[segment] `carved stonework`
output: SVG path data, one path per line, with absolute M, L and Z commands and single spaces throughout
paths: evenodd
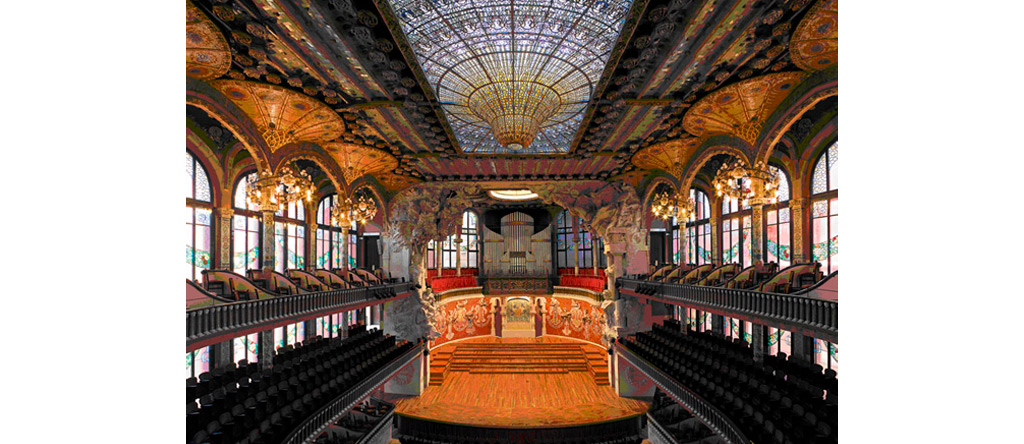
M 232 269 L 231 258 L 231 254 L 232 250 L 230 241 L 231 237 L 233 210 L 229 208 L 222 208 L 218 210 L 218 228 L 217 237 L 219 244 L 218 268 L 223 269 Z

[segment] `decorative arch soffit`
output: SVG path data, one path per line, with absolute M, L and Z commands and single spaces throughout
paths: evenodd
M 361 190 L 366 189 L 375 201 L 378 208 L 378 212 L 382 215 L 382 219 L 385 226 L 388 225 L 389 218 L 388 213 L 389 202 L 384 197 L 384 189 L 371 175 L 365 175 L 350 184 L 351 194 L 354 195 Z
M 271 158 L 274 166 L 272 171 L 275 173 L 279 172 L 283 166 L 297 159 L 303 159 L 313 161 L 323 170 L 334 186 L 336 191 L 348 191 L 340 169 L 337 164 L 323 148 L 316 144 L 308 142 L 301 142 L 287 145 L 276 150 Z
M 767 162 L 775 146 L 792 125 L 801 118 L 804 113 L 812 108 L 819 102 L 829 97 L 838 96 L 838 65 L 833 65 L 825 69 L 814 73 L 795 87 L 794 91 L 785 99 L 766 121 L 762 134 L 759 135 L 757 143 L 757 154 L 755 158 L 758 161 Z
M 693 185 L 694 180 L 697 174 L 704 165 L 713 157 L 719 154 L 728 154 L 741 160 L 750 166 L 750 160 L 746 150 L 740 147 L 745 147 L 749 146 L 741 139 L 728 136 L 713 136 L 704 142 L 693 157 L 686 169 L 683 177 L 680 183 L 680 189 L 689 190 Z
M 271 170 L 269 159 L 270 150 L 254 123 L 240 108 L 222 94 L 207 83 L 191 77 L 186 77 L 186 104 L 198 107 L 219 122 L 238 139 L 249 152 L 261 172 Z

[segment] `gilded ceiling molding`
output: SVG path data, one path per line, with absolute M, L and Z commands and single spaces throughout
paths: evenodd
M 378 178 L 386 190 L 393 195 L 406 188 L 422 183 L 423 181 L 414 177 L 400 175 L 392 173 L 383 173 Z
M 276 150 L 271 157 L 274 173 L 278 172 L 285 166 L 298 159 L 302 159 L 309 160 L 317 164 L 324 172 L 331 181 L 337 191 L 342 192 L 347 191 L 347 183 L 345 182 L 343 172 L 336 162 L 324 148 L 316 144 L 307 142 L 289 144 Z
M 203 80 L 210 80 L 223 76 L 230 68 L 232 59 L 230 48 L 227 41 L 215 24 L 199 9 L 190 0 L 186 0 L 186 76 Z
M 261 172 L 270 170 L 269 156 L 270 150 L 256 125 L 246 114 L 242 109 L 209 84 L 200 80 L 192 78 L 186 78 L 186 104 L 194 106 L 201 109 L 224 126 L 249 152 Z
M 796 28 L 790 41 L 790 54 L 794 64 L 801 69 L 809 71 L 817 71 L 838 63 L 838 0 L 820 0 L 812 6 Z
M 702 138 L 720 134 L 728 134 L 736 136 L 748 142 L 751 146 L 755 144 L 765 122 L 780 104 L 808 74 L 804 72 L 786 72 L 760 76 L 725 86 L 704 97 L 689 109 L 683 119 L 683 127 L 689 133 Z
M 339 142 L 327 142 L 322 144 L 323 148 L 335 159 L 344 175 L 345 182 L 351 184 L 364 175 L 393 170 L 399 166 L 398 159 L 389 153 L 384 151 L 362 145 Z
M 250 81 L 228 80 L 215 80 L 210 85 L 220 91 L 246 113 L 255 124 L 272 152 L 290 143 L 297 142 L 323 143 L 341 136 L 345 128 L 345 123 L 335 111 L 321 102 L 308 96 L 282 87 Z
M 695 152 L 700 145 L 700 140 L 695 137 L 684 137 L 652 145 L 641 150 L 632 156 L 631 161 L 634 166 L 646 170 L 659 170 L 664 171 L 675 178 L 681 177 L 688 160 Z
M 811 109 L 819 102 L 829 97 L 838 95 L 838 66 L 835 65 L 826 69 L 813 73 L 800 83 L 794 87 L 792 92 L 776 107 L 773 113 L 769 115 L 755 145 L 757 153 L 754 159 L 758 162 L 767 162 L 775 146 L 780 139 L 805 112 Z

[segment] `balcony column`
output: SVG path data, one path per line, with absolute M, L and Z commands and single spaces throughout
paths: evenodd
M 749 200 L 752 212 L 751 217 L 751 252 L 750 252 L 752 264 L 756 263 L 765 259 L 763 255 L 764 233 L 764 213 L 763 209 L 768 200 L 765 196 L 765 180 L 758 177 L 751 177 L 751 188 L 754 193 L 754 197 Z
M 222 368 L 231 365 L 233 362 L 233 338 L 216 344 L 211 347 L 215 362 L 211 368 Z
M 578 223 L 573 223 L 573 236 L 572 240 L 573 244 L 573 253 L 574 275 L 579 275 L 579 242 Z M 569 216 L 571 217 L 576 218 L 573 216 Z
M 263 251 L 261 252 L 262 268 L 265 275 L 274 270 L 276 249 L 275 238 L 275 225 L 274 216 L 275 210 L 261 210 L 261 217 L 263 228 Z
M 809 263 L 811 259 L 804 236 L 809 234 L 809 225 L 804 221 L 808 220 L 806 216 L 808 199 L 804 198 L 797 198 L 789 200 L 792 240 L 792 263 Z
M 463 241 L 461 237 L 461 226 L 457 227 L 455 240 L 453 240 L 455 244 L 456 268 L 457 272 L 456 275 L 461 277 L 461 252 L 460 248 Z
M 721 224 L 722 220 L 722 210 L 723 198 L 716 196 L 709 199 L 711 210 L 710 220 L 711 236 L 711 251 L 712 262 L 718 264 L 722 264 L 724 260 L 721 246 L 722 242 Z
M 342 254 L 341 252 L 342 260 L 342 269 L 348 270 L 349 259 L 350 239 L 349 232 L 350 234 L 350 228 L 346 226 L 341 228 L 342 236 Z
M 309 339 L 314 337 L 317 335 L 316 330 L 316 326 L 319 319 L 313 318 L 315 319 L 309 319 L 303 322 L 304 328 L 304 341 L 308 341 Z
M 312 271 L 316 269 L 317 249 L 316 235 L 318 228 L 318 224 L 316 218 L 317 202 L 308 202 L 306 206 L 306 219 L 307 223 L 306 248 L 304 267 L 300 267 L 308 271 Z
M 233 208 L 228 207 L 224 208 L 217 208 L 215 214 L 216 231 L 215 235 L 218 245 L 216 262 L 216 268 L 229 270 L 232 269 L 231 257 L 232 251 L 231 238 L 232 222 L 234 213 Z
M 753 322 L 751 332 L 752 340 L 751 344 L 753 353 L 753 358 L 755 362 L 762 362 L 767 348 L 767 327 Z
M 269 330 L 262 331 L 259 333 L 258 354 L 258 359 L 261 369 L 266 369 L 271 368 L 273 358 L 275 354 L 274 345 L 274 333 L 273 328 Z

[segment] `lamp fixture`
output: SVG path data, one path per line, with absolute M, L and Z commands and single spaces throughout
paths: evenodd
M 748 205 L 751 199 L 763 199 L 770 203 L 775 203 L 778 198 L 780 179 L 776 172 L 766 168 L 748 168 L 742 160 L 735 159 L 722 165 L 712 182 L 716 195 L 720 197 L 724 196 L 741 201 L 744 205 Z M 763 191 L 757 191 L 754 181 L 763 184 Z
M 377 210 L 375 202 L 364 194 L 359 194 L 354 202 L 351 197 L 340 198 L 336 199 L 331 209 L 331 223 L 344 229 L 349 229 L 354 221 L 364 224 L 375 217 Z
M 297 171 L 286 165 L 275 175 L 271 173 L 252 173 L 247 179 L 246 197 L 250 203 L 258 204 L 262 210 L 271 209 L 283 211 L 286 205 L 304 200 L 311 203 L 314 189 L 312 178 L 306 171 Z
M 652 211 L 655 216 L 667 220 L 674 218 L 679 221 L 686 221 L 693 218 L 695 205 L 694 198 L 678 193 L 673 194 L 667 191 L 663 191 L 655 196 L 652 206 Z

